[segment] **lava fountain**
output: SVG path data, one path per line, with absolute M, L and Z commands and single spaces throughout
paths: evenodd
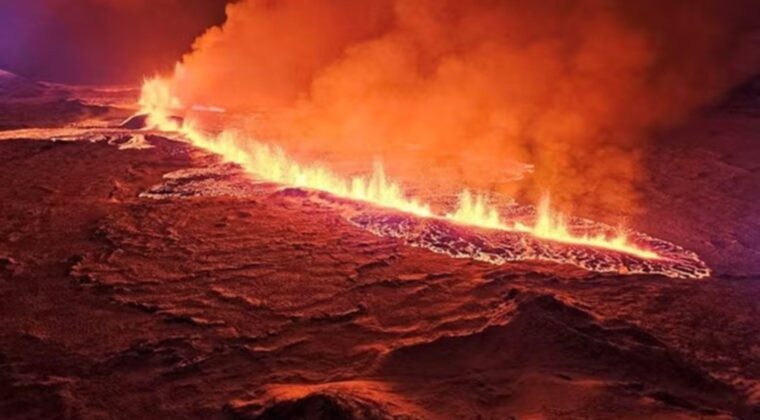
M 662 242 L 635 232 L 633 241 L 630 234 L 619 229 L 612 235 L 610 229 L 591 229 L 597 233 L 575 233 L 566 216 L 553 210 L 547 193 L 536 208 L 532 223 L 504 218 L 497 207 L 489 204 L 489 197 L 465 190 L 459 196 L 457 207 L 448 213 L 436 213 L 430 204 L 411 197 L 399 183 L 389 178 L 381 165 L 376 164 L 372 175 L 356 177 L 343 177 L 321 165 L 301 164 L 285 154 L 281 149 L 231 131 L 224 131 L 217 135 L 211 135 L 201 130 L 193 120 L 181 120 L 172 117 L 184 107 L 172 92 L 169 82 L 159 77 L 145 80 L 140 100 L 141 112 L 146 115 L 148 128 L 178 133 L 193 145 L 219 156 L 224 160 L 239 165 L 248 175 L 283 185 L 328 193 L 338 198 L 359 201 L 419 218 L 443 222 L 467 228 L 513 234 L 562 247 L 591 249 L 597 254 L 617 254 L 624 258 L 646 262 L 641 270 L 632 270 L 628 267 L 595 269 L 596 265 L 579 263 L 577 257 L 547 256 L 541 258 L 539 252 L 528 253 L 538 259 L 575 264 L 593 271 L 627 273 L 635 272 L 663 274 L 672 277 L 709 277 L 709 271 L 696 255 L 671 244 L 664 247 Z M 657 265 L 682 266 L 685 260 L 687 265 L 695 265 L 697 269 L 657 269 Z M 383 234 L 384 230 L 371 223 L 358 223 L 377 234 Z M 503 262 L 503 258 L 489 257 L 483 259 L 493 262 Z M 397 230 L 388 236 L 405 236 Z M 472 254 L 484 255 L 480 250 Z

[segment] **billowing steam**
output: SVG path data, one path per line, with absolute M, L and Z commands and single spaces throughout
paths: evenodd
M 752 1 L 687 0 L 550 0 L 538 2 L 515 0 L 245 0 L 228 6 L 226 23 L 201 36 L 174 76 L 174 90 L 185 104 L 217 105 L 230 110 L 265 112 L 253 127 L 259 135 L 322 151 L 348 153 L 371 160 L 380 155 L 387 163 L 416 161 L 418 183 L 453 177 L 469 188 L 501 190 L 532 200 L 548 189 L 559 206 L 630 212 L 636 208 L 636 184 L 645 175 L 640 162 L 644 143 L 652 130 L 677 121 L 696 107 L 710 101 L 757 69 L 757 57 L 751 55 L 747 39 L 759 17 L 753 14 Z M 534 165 L 534 172 L 519 184 L 500 184 L 495 181 L 518 161 Z

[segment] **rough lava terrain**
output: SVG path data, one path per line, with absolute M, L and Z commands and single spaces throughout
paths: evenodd
M 631 227 L 697 253 L 713 271 L 708 279 L 676 279 L 654 274 L 617 275 L 580 264 L 557 264 L 549 258 L 519 258 L 494 264 L 445 241 L 449 237 L 463 238 L 472 245 L 496 240 L 487 233 L 459 232 L 457 227 L 433 223 L 397 234 L 420 221 L 317 194 L 252 180 L 212 156 L 168 136 L 118 126 L 135 111 L 126 107 L 137 93 L 129 88 L 99 89 L 42 84 L 0 72 L 0 317 L 0 418 L 83 418 L 392 419 L 760 418 L 760 159 L 760 85 L 754 81 L 662 137 L 651 146 L 650 179 L 642 188 L 649 210 Z M 580 260 L 613 265 L 587 250 L 571 250 Z M 533 252 L 560 252 L 538 243 Z

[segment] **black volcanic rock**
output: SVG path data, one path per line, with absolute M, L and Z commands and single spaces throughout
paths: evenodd
M 258 404 L 229 404 L 224 408 L 231 418 L 237 420 L 276 420 L 289 419 L 312 420 L 390 420 L 403 418 L 387 413 L 379 404 L 334 392 L 325 392 L 321 393 L 315 393 L 299 398 L 277 401 L 263 407 Z
M 135 114 L 123 122 L 120 126 L 120 128 L 134 130 L 140 130 L 149 128 L 148 125 L 148 114 Z M 180 125 L 183 123 L 183 118 L 176 116 L 171 116 L 170 119 Z
M 147 124 L 148 114 L 137 114 L 130 117 L 121 124 L 120 128 L 135 130 L 138 130 L 147 128 Z

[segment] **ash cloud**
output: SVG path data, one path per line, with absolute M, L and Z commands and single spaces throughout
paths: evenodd
M 213 104 L 240 111 L 265 111 L 268 117 L 257 120 L 255 130 L 262 135 L 327 151 L 350 152 L 369 160 L 378 155 L 392 163 L 413 155 L 456 162 L 456 170 L 445 174 L 428 173 L 422 178 L 453 177 L 473 188 L 500 190 L 529 200 L 548 190 L 565 210 L 591 209 L 631 213 L 638 208 L 635 185 L 645 175 L 640 159 L 652 130 L 675 123 L 758 70 L 758 57 L 749 41 L 760 16 L 760 11 L 753 1 L 692 0 L 654 1 L 553 0 L 538 2 L 510 0 L 377 0 L 369 2 L 346 0 L 247 0 L 228 6 L 226 24 L 211 29 L 198 39 L 174 78 L 175 89 L 186 103 Z M 502 185 L 493 181 L 515 161 L 534 164 L 534 173 L 519 184 Z

